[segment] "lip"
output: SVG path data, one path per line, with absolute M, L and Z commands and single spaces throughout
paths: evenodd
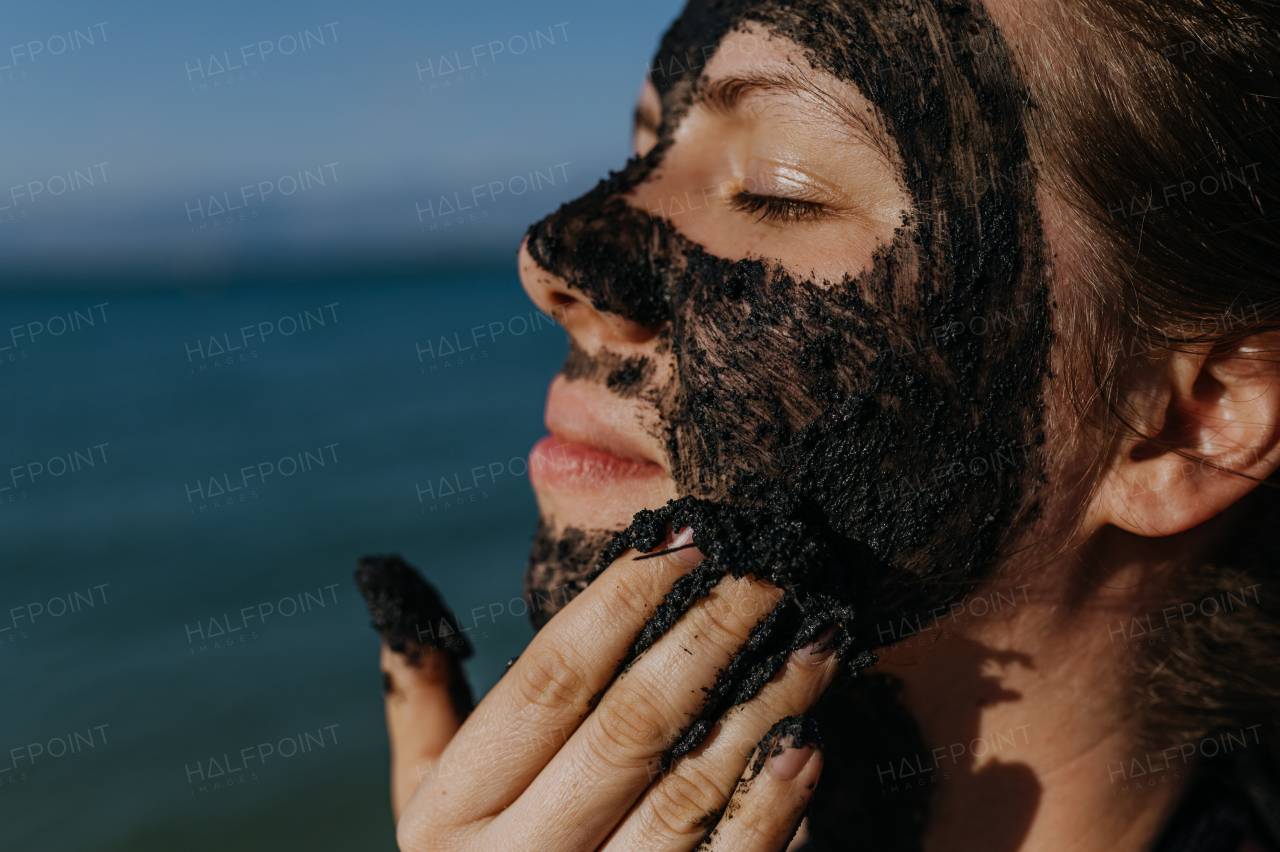
M 562 377 L 556 377 L 549 389 L 545 413 L 545 423 L 550 434 L 537 442 L 530 453 L 529 466 L 530 476 L 535 486 L 580 491 L 616 486 L 628 481 L 650 480 L 665 475 L 662 466 L 649 458 L 639 443 L 613 424 L 610 415 L 624 414 L 611 406 L 603 410 L 590 393 L 569 383 Z

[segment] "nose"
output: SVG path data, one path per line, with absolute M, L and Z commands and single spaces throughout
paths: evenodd
M 528 250 L 528 236 L 519 247 L 518 268 L 523 289 L 538 308 L 563 326 L 578 346 L 589 352 L 613 344 L 613 348 L 646 345 L 658 335 L 659 327 L 640 324 L 615 313 L 595 307 L 587 296 L 571 287 L 567 282 L 538 265 Z

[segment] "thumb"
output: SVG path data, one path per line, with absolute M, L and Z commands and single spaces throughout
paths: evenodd
M 473 653 L 454 616 L 449 614 L 437 591 L 399 556 L 369 556 L 361 559 L 355 577 L 382 640 L 381 663 L 391 755 L 392 807 L 396 817 L 475 704 L 460 661 Z

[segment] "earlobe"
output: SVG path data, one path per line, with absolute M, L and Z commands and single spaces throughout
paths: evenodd
M 1280 334 L 1266 333 L 1248 338 L 1228 350 L 1207 355 L 1175 351 L 1126 390 L 1127 409 L 1134 414 L 1134 427 L 1143 434 L 1123 438 L 1100 484 L 1091 513 L 1097 524 L 1108 523 L 1140 536 L 1166 536 L 1184 532 L 1216 516 L 1251 491 L 1280 464 Z

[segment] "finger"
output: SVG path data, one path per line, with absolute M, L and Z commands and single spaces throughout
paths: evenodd
M 588 716 L 598 695 L 607 687 L 659 602 L 679 583 L 679 594 L 699 594 L 688 589 L 699 580 L 688 559 L 700 559 L 700 553 L 683 551 L 655 558 L 637 560 L 635 551 L 627 551 L 543 628 L 516 662 L 479 705 L 445 751 L 432 775 L 426 779 L 411 808 L 411 818 L 425 826 L 466 824 L 503 811 L 522 794 Z
M 766 746 L 757 751 L 751 763 L 744 772 L 721 818 L 708 837 L 704 848 L 712 852 L 781 852 L 786 849 L 799 826 L 817 785 L 822 769 L 823 757 L 815 726 L 802 716 L 781 720 L 777 726 L 783 733 L 775 738 L 766 737 Z
M 472 697 L 460 661 L 472 652 L 454 617 L 449 614 L 437 591 L 399 556 L 362 557 L 356 572 L 356 582 L 370 610 L 373 625 L 382 637 L 381 663 L 392 761 L 391 776 L 393 813 L 398 816 L 423 774 L 442 751 L 472 707 Z
M 833 650 L 823 644 L 830 636 L 824 636 L 805 648 L 793 652 L 781 672 L 750 701 L 729 711 L 702 747 L 678 761 L 652 785 L 628 815 L 604 849 L 611 851 L 632 849 L 679 850 L 692 849 L 706 834 L 707 814 L 720 812 L 728 801 L 757 746 L 781 719 L 805 713 L 828 687 L 839 669 Z
M 654 779 L 663 754 L 700 715 L 712 687 L 749 638 L 752 629 L 775 607 L 783 592 L 776 587 L 747 579 L 724 577 L 708 596 L 683 614 L 673 627 L 610 686 L 593 712 L 518 801 L 497 822 L 536 826 L 529 838 L 530 848 L 593 849 L 602 843 Z M 565 818 L 553 821 L 534 819 L 554 806 Z
M 461 725 L 450 690 L 450 684 L 462 675 L 456 669 L 458 664 L 445 653 L 427 648 L 412 662 L 403 654 L 395 652 L 383 643 L 380 666 L 384 675 L 385 707 L 391 751 L 391 777 L 393 815 L 398 818 L 408 800 Z

